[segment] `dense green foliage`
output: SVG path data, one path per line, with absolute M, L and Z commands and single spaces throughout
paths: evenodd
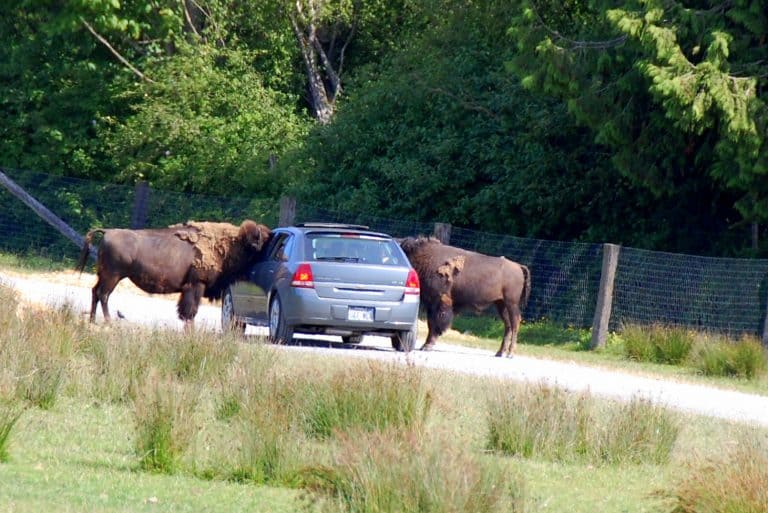
M 185 192 L 248 195 L 276 204 L 280 195 L 293 194 L 306 206 L 424 221 L 440 221 L 485 231 L 547 239 L 605 241 L 646 248 L 711 254 L 762 255 L 768 250 L 761 227 L 768 224 L 768 165 L 766 87 L 768 79 L 768 2 L 760 0 L 660 2 L 656 0 L 599 1 L 595 0 L 426 0 L 316 0 L 92 1 L 8 0 L 0 23 L 0 116 L 0 166 L 130 184 L 146 179 L 152 186 Z

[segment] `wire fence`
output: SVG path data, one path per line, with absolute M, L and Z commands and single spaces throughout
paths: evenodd
M 743 334 L 763 335 L 768 294 L 768 260 L 703 257 L 626 248 L 621 248 L 614 285 L 610 328 L 616 330 L 627 324 L 667 324 L 738 335 Z M 92 227 L 161 227 L 193 219 L 225 221 L 237 224 L 247 218 L 275 227 L 280 217 L 279 204 L 261 199 L 241 197 L 218 197 L 170 192 L 69 178 L 34 172 L 2 169 L 4 173 L 82 236 Z M 592 325 L 600 285 L 603 245 L 595 244 L 531 239 L 451 227 L 450 244 L 465 249 L 493 255 L 501 255 L 528 266 L 532 275 L 532 293 L 524 315 L 527 320 L 546 320 L 566 326 L 587 327 Z M 38 255 L 57 260 L 75 260 L 81 249 L 39 217 L 11 193 L 0 187 L 0 252 Z M 434 232 L 436 224 L 296 205 L 295 222 L 314 221 L 362 224 L 397 237 L 428 235 Z

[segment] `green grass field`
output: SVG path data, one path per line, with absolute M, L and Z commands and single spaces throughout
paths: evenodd
M 764 484 L 768 478 L 768 430 L 659 409 L 649 404 L 636 409 L 588 395 L 573 395 L 542 387 L 408 367 L 398 368 L 341 358 L 283 351 L 251 339 L 247 343 L 228 334 L 181 333 L 92 326 L 69 310 L 48 311 L 21 307 L 13 292 L 0 286 L 0 429 L 21 410 L 6 439 L 0 438 L 0 512 L 281 511 L 418 512 L 501 511 L 593 513 L 655 512 L 734 513 L 768 510 Z M 764 379 L 704 378 L 678 366 L 639 363 L 623 359 L 618 340 L 601 352 L 584 350 L 588 332 L 526 323 L 520 338 L 520 354 L 541 358 L 554 358 L 651 375 L 765 392 Z M 494 319 L 457 320 L 455 327 L 442 341 L 498 349 Z

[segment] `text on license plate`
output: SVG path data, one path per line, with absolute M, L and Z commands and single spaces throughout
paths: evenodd
M 372 322 L 374 319 L 374 309 L 366 307 L 349 307 L 348 312 L 348 320 L 355 321 L 363 321 Z

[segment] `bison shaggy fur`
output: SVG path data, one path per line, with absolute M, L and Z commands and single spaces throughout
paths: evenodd
M 97 263 L 97 282 L 93 288 L 90 321 L 94 322 L 99 302 L 106 322 L 110 320 L 108 304 L 109 296 L 120 281 L 126 277 L 145 292 L 163 294 L 180 293 L 177 309 L 179 319 L 191 324 L 198 311 L 201 298 L 218 299 L 225 288 L 251 266 L 271 235 L 270 228 L 247 219 L 239 226 L 227 223 L 190 222 L 157 229 L 92 229 L 86 236 L 77 268 L 82 271 L 86 265 L 94 235 L 103 234 L 98 250 Z
M 521 312 L 530 297 L 531 277 L 528 267 L 504 258 L 486 255 L 443 244 L 438 239 L 431 237 L 412 237 L 401 240 L 401 246 L 419 276 L 421 288 L 421 302 L 426 310 L 429 333 L 422 350 L 431 349 L 440 335 L 450 328 L 455 313 L 464 310 L 480 311 L 493 304 L 506 327 L 500 348 L 495 356 L 513 356 L 516 348 L 518 332 L 522 318 Z

